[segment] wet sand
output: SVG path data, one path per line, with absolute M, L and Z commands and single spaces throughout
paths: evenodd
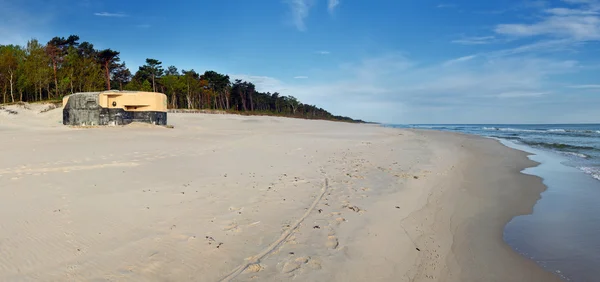
M 41 106 L 35 105 L 26 110 L 12 105 L 19 113 L 15 115 L 0 112 L 0 265 L 0 281 L 166 281 L 357 281 L 558 281 L 557 277 L 515 253 L 502 239 L 503 226 L 514 216 L 529 213 L 544 188 L 539 178 L 519 173 L 523 168 L 534 165 L 522 152 L 507 148 L 493 140 L 450 133 L 391 129 L 377 126 L 268 117 L 192 114 L 169 114 L 169 122 L 175 129 L 141 126 L 83 129 L 65 128 L 60 123 L 60 109 L 39 113 Z

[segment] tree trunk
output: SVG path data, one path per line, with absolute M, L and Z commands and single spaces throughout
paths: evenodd
M 190 91 L 190 85 L 188 81 L 187 86 L 187 96 L 186 94 L 187 102 L 187 108 L 190 109 L 192 108 L 192 99 L 191 101 L 192 97 Z
M 156 92 L 155 81 L 155 76 L 153 73 L 152 78 L 153 92 Z
M 171 107 L 174 109 L 178 108 L 177 107 L 177 96 L 175 92 L 173 92 L 172 96 Z
M 10 90 L 11 100 L 13 104 L 15 102 L 14 98 L 13 87 L 13 72 L 11 71 L 9 72 L 10 76 Z
M 226 108 L 228 111 L 230 107 L 229 104 L 229 95 L 227 91 L 225 92 Z
M 57 79 L 57 64 L 56 59 L 53 58 L 53 63 L 54 79 L 55 85 L 56 95 L 59 96 L 58 84 Z M 50 99 L 50 92 L 48 92 L 48 96 Z
M 123 91 L 122 81 L 119 81 L 119 85 L 120 91 Z
M 247 111 L 245 98 L 244 91 L 239 91 L 240 97 L 241 102 L 242 100 L 242 107 L 244 111 Z
M 224 96 L 223 98 L 224 94 L 220 93 L 219 96 L 220 105 L 221 109 L 225 109 Z
M 105 62 L 105 71 L 107 86 L 107 90 L 111 90 L 110 81 L 109 64 L 108 62 Z

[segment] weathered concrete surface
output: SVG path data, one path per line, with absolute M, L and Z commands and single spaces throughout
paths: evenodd
M 70 95 L 66 104 L 63 110 L 63 125 L 101 125 L 100 120 L 100 107 L 98 101 L 98 96 L 99 92 L 91 92 L 89 93 L 77 93 Z
M 100 106 L 99 96 L 101 92 L 91 92 L 87 93 L 76 93 L 69 96 L 65 103 L 63 111 L 63 125 L 83 126 L 98 125 L 125 125 L 134 122 L 140 122 L 161 125 L 167 125 L 167 112 L 155 111 L 128 111 L 122 108 L 105 108 Z

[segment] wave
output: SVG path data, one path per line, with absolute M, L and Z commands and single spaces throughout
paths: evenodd
M 594 178 L 598 180 L 600 180 L 600 168 L 596 167 L 579 167 L 579 169 L 583 171 L 588 174 L 589 174 Z
M 536 146 L 552 149 L 573 150 L 597 150 L 594 147 L 582 146 L 573 145 L 560 143 L 547 143 L 543 142 L 525 141 L 521 141 L 527 145 Z
M 587 130 L 565 129 L 524 129 L 510 128 L 492 127 L 484 127 L 480 129 L 489 131 L 493 131 L 516 132 L 540 133 L 569 134 L 582 134 L 586 135 L 593 134 L 600 134 L 600 130 Z
M 515 136 L 517 135 L 507 136 L 501 136 L 491 135 L 490 137 L 503 139 L 514 140 L 519 140 L 523 139 L 520 137 Z
M 483 130 L 503 131 L 516 132 L 531 132 L 542 133 L 546 132 L 545 130 L 541 130 L 525 129 L 506 128 L 488 127 L 483 127 Z
M 568 155 L 569 155 L 577 157 L 584 159 L 587 159 L 591 157 L 589 156 L 581 153 L 571 152 L 562 152 L 563 154 Z

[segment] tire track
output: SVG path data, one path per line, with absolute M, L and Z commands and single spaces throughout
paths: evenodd
M 314 201 L 308 210 L 304 214 L 301 218 L 300 218 L 288 229 L 274 242 L 258 254 L 254 256 L 246 258 L 245 263 L 239 266 L 232 271 L 220 281 L 230 281 L 239 275 L 251 265 L 259 263 L 261 259 L 270 254 L 278 246 L 288 238 L 309 215 L 314 209 L 319 202 L 323 197 L 327 191 L 329 187 L 327 178 L 325 178 L 325 184 L 321 190 L 321 192 L 317 198 Z

